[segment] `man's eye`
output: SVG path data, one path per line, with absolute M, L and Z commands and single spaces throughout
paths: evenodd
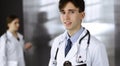
M 60 12 L 61 14 L 65 14 L 65 12 Z
M 70 11 L 71 14 L 76 13 L 74 11 Z

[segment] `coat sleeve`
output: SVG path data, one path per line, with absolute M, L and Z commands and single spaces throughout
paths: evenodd
M 105 44 L 100 44 L 96 45 L 96 46 L 93 51 L 92 60 L 92 66 L 109 66 L 108 58 L 105 46 L 103 45 Z

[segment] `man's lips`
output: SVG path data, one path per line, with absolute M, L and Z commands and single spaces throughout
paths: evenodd
M 72 22 L 64 22 L 65 25 L 68 26 L 72 24 Z

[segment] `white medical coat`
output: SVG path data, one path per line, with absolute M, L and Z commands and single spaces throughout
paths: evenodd
M 106 49 L 104 45 L 105 44 L 103 44 L 94 37 L 90 35 L 91 36 L 90 39 L 90 43 L 88 49 L 88 50 L 87 52 L 86 50 L 88 44 L 87 43 L 88 39 L 88 35 L 82 40 L 80 46 L 79 44 L 79 40 L 81 38 L 87 33 L 86 28 L 79 37 L 79 39 L 77 40 L 78 41 L 74 43 L 72 47 L 68 53 L 66 57 L 65 58 L 65 53 L 66 39 L 65 41 L 67 31 L 66 31 L 61 35 L 56 38 L 53 43 L 51 50 L 51 54 L 49 64 L 49 66 L 63 66 L 64 62 L 66 61 L 70 61 L 72 64 L 72 66 L 80 65 L 84 63 L 77 63 L 76 59 L 77 61 L 77 59 L 85 61 L 86 59 L 86 62 L 84 62 L 88 65 L 86 66 L 109 66 L 108 58 L 107 56 Z M 57 60 L 56 58 L 57 65 L 53 64 L 55 61 L 55 56 L 57 48 L 58 47 L 59 49 L 57 55 Z M 80 57 L 77 56 L 82 56 Z M 87 53 L 86 55 L 86 51 Z
M 1 36 L 0 41 L 0 66 L 25 66 L 24 58 L 23 51 L 24 42 L 23 37 L 20 33 L 17 33 L 20 40 L 19 41 L 13 36 L 11 32 L 7 31 L 6 33 Z

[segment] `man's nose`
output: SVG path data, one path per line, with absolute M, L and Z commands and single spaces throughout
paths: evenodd
M 70 17 L 69 13 L 65 13 L 64 18 L 65 20 L 69 20 L 70 18 Z

